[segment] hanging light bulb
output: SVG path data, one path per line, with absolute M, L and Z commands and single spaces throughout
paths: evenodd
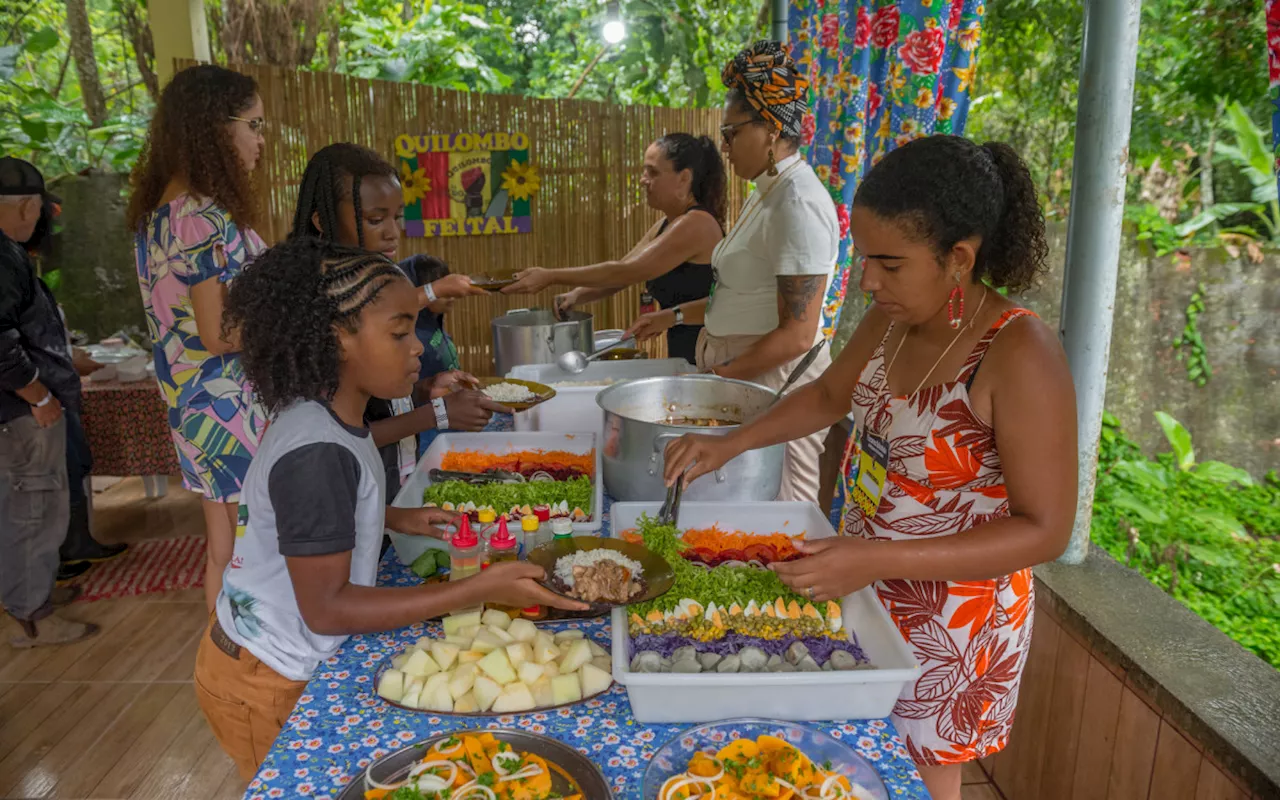
M 605 23 L 602 30 L 602 35 L 605 41 L 611 45 L 617 44 L 625 38 L 626 34 L 626 26 L 620 19 L 614 18 Z

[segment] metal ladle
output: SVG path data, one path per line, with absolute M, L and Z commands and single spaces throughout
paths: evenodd
M 619 340 L 588 355 L 581 351 L 574 350 L 563 353 L 557 357 L 556 364 L 562 370 L 569 373 L 576 374 L 584 372 L 589 363 L 605 353 L 622 345 L 625 340 Z

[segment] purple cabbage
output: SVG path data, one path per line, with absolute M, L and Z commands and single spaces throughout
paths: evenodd
M 869 661 L 857 642 L 826 637 L 797 637 L 789 634 L 778 639 L 767 639 L 731 632 L 721 639 L 705 642 L 688 637 L 669 634 L 642 634 L 631 637 L 631 657 L 641 651 L 655 651 L 665 658 L 670 658 L 676 649 L 686 646 L 693 646 L 698 653 L 713 653 L 724 656 L 738 653 L 744 647 L 753 646 L 763 650 L 766 654 L 783 656 L 788 648 L 797 641 L 805 645 L 817 663 L 824 664 L 837 649 L 850 653 L 860 665 Z

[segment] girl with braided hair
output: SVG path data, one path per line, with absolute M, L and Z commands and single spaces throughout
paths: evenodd
M 443 429 L 481 431 L 495 412 L 510 412 L 478 390 L 475 378 L 461 371 L 455 346 L 443 328 L 443 316 L 457 299 L 486 293 L 463 274 L 450 274 L 439 260 L 419 255 L 400 261 L 399 268 L 421 290 L 416 294 L 420 307 L 414 330 L 423 347 L 419 378 L 411 395 L 393 399 L 373 398 L 366 413 L 375 443 L 381 450 L 390 486 L 397 487 L 411 473 L 426 442 L 417 437 Z M 393 166 L 373 150 L 353 143 L 333 143 L 314 153 L 304 172 L 291 236 L 310 236 L 379 253 L 394 261 L 400 243 L 404 204 L 401 186 Z
M 441 510 L 385 508 L 386 478 L 363 413 L 370 399 L 408 395 L 417 378 L 421 345 L 413 333 L 420 293 L 394 263 L 380 254 L 296 236 L 262 254 L 237 280 L 227 302 L 227 323 L 239 332 L 244 370 L 272 420 L 246 477 L 241 504 L 241 527 L 208 630 L 200 641 L 195 668 L 196 696 L 214 734 L 247 781 L 254 774 L 315 669 L 352 634 L 394 630 L 438 615 L 488 602 L 517 608 L 540 604 L 573 610 L 587 607 L 554 594 L 538 584 L 544 571 L 526 562 L 498 563 L 467 580 L 411 587 L 374 587 L 384 527 L 412 535 L 444 537 L 440 528 L 455 517 Z
M 820 321 L 823 299 L 838 256 L 839 230 L 834 202 L 816 174 L 797 152 L 802 120 L 807 112 L 805 94 L 808 84 L 781 44 L 764 40 L 738 53 L 721 74 L 728 91 L 721 129 L 722 148 L 737 175 L 755 183 L 756 190 L 747 200 L 733 228 L 716 247 L 712 259 L 714 282 L 709 298 L 641 317 L 630 331 L 645 339 L 669 329 L 680 316 L 686 324 L 705 324 L 696 346 L 696 366 L 721 377 L 753 381 L 778 390 L 806 352 L 822 340 Z M 787 443 L 779 500 L 819 501 L 819 464 L 826 430 Z M 796 389 L 816 379 L 831 361 L 825 349 L 798 379 Z
M 232 550 L 237 509 L 242 483 L 265 423 L 243 379 L 237 331 L 221 326 L 227 288 L 247 263 L 266 247 L 253 228 L 262 219 L 253 177 L 264 147 L 265 114 L 254 79 L 215 65 L 198 65 L 178 72 L 162 92 L 141 157 L 133 173 L 127 220 L 135 234 L 138 280 L 153 346 L 156 377 L 165 399 L 185 488 L 201 493 L 208 542 L 204 594 L 211 609 Z

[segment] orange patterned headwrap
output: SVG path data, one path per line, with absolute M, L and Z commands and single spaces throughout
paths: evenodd
M 740 90 L 752 107 L 779 132 L 790 138 L 798 138 L 801 133 L 801 124 L 807 108 L 805 93 L 809 85 L 808 80 L 801 75 L 794 61 L 779 42 L 763 40 L 738 53 L 723 70 L 722 81 L 727 88 Z

